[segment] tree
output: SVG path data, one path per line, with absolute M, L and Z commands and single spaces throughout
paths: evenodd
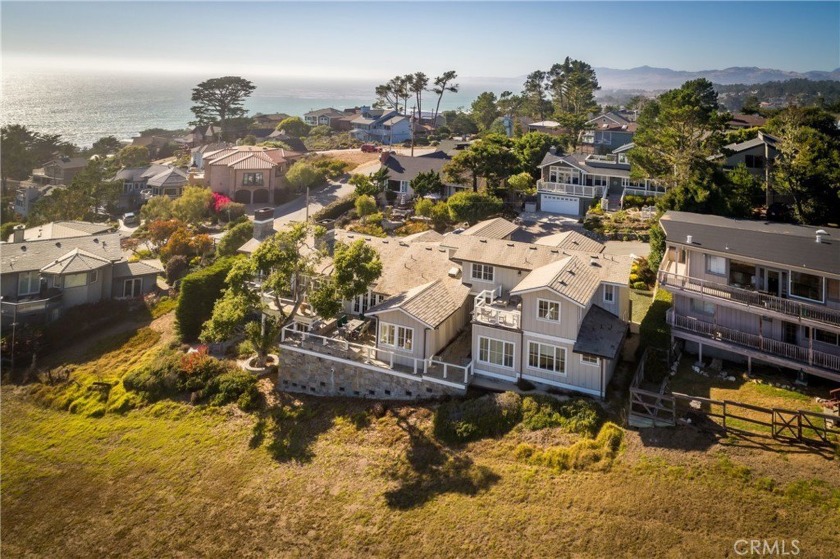
M 471 116 L 478 126 L 480 130 L 485 130 L 489 129 L 493 122 L 499 115 L 496 103 L 496 95 L 491 92 L 483 92 L 475 99 L 471 105 Z
M 434 86 L 432 90 L 438 97 L 433 117 L 433 125 L 437 127 L 437 118 L 442 98 L 445 92 L 457 93 L 459 90 L 459 85 L 451 83 L 458 77 L 456 71 L 451 70 L 446 72 L 434 79 Z
M 575 115 L 584 116 L 593 111 L 597 110 L 598 106 L 593 93 L 600 89 L 594 69 L 587 63 L 567 57 L 562 64 L 554 64 L 548 72 L 547 77 L 556 113 L 569 113 Z
M 475 192 L 463 191 L 459 191 L 449 198 L 447 204 L 452 221 L 462 222 L 465 221 L 472 224 L 492 216 L 500 212 L 503 208 L 503 204 L 502 200 L 496 197 Z
M 540 120 L 544 120 L 547 113 L 550 109 L 550 102 L 547 101 L 546 96 L 547 85 L 546 82 L 547 75 L 545 71 L 538 70 L 531 73 L 527 76 L 523 86 L 522 97 L 529 116 L 536 116 Z
M 317 125 L 319 126 L 312 127 L 307 136 L 320 138 L 323 137 L 327 137 L 331 135 L 332 131 L 329 126 L 325 125 Z
M 237 143 L 240 145 L 256 146 L 257 140 L 256 136 L 252 134 L 248 134 Z
M 286 181 L 299 192 L 323 184 L 326 180 L 325 173 L 320 169 L 306 161 L 297 161 L 291 166 L 286 174 Z
M 94 142 L 88 152 L 91 155 L 96 155 L 105 156 L 119 152 L 124 146 L 114 135 L 103 137 Z
M 482 162 L 478 154 L 470 149 L 468 149 L 458 153 L 448 162 L 442 167 L 442 173 L 446 180 L 458 184 L 466 184 L 471 180 L 473 193 L 478 191 L 478 180 L 480 176 L 482 168 Z
M 177 231 L 185 228 L 184 223 L 176 219 L 161 219 L 152 221 L 147 224 L 148 236 L 149 240 L 157 250 L 166 245 L 172 235 Z
M 196 225 L 206 218 L 209 212 L 213 198 L 213 194 L 208 188 L 200 186 L 186 186 L 183 190 L 182 195 L 174 201 L 173 208 L 173 216 L 190 225 Z
M 508 178 L 508 185 L 512 193 L 532 194 L 534 191 L 535 181 L 532 175 L 526 172 L 523 172 Z
M 453 135 L 458 135 L 462 136 L 470 134 L 474 134 L 478 132 L 478 127 L 475 121 L 467 114 L 460 111 L 444 111 L 444 116 L 448 127 Z
M 823 122 L 828 119 L 815 112 L 798 109 L 788 109 L 767 123 L 780 140 L 775 144 L 778 152 L 773 164 L 773 189 L 792 198 L 796 218 L 802 223 L 816 225 L 836 222 L 840 213 L 840 137 L 840 132 Z
M 432 200 L 425 198 L 418 198 L 414 205 L 414 210 L 416 215 L 423 217 L 430 217 L 431 215 L 434 204 Z
M 442 171 L 447 180 L 463 185 L 467 180 L 471 179 L 474 193 L 478 190 L 478 178 L 484 178 L 487 182 L 488 186 L 493 188 L 497 187 L 509 176 L 515 172 L 519 162 L 512 149 L 513 141 L 504 135 L 498 134 L 489 134 L 480 141 L 472 145 L 466 150 L 459 153 L 443 167 Z
M 358 173 L 360 174 L 353 174 L 347 182 L 355 187 L 355 193 L 357 197 L 367 195 L 375 197 L 380 191 L 377 185 L 371 180 L 371 176 Z
M 421 172 L 409 183 L 416 196 L 421 198 L 429 194 L 436 194 L 443 195 L 444 184 L 441 179 L 440 174 L 433 170 L 426 172 Z
M 726 180 L 725 195 L 727 206 L 727 215 L 734 217 L 751 217 L 754 208 L 761 205 L 763 200 L 764 184 L 750 172 L 744 164 L 740 164 L 731 171 L 727 173 L 721 171 L 720 174 L 724 175 Z
M 253 222 L 248 220 L 236 225 L 227 231 L 218 244 L 217 251 L 220 256 L 227 256 L 232 255 L 249 240 L 253 237 Z
M 280 122 L 277 126 L 275 130 L 283 131 L 290 136 L 299 138 L 307 136 L 311 132 L 312 128 L 299 117 L 289 117 Z
M 256 352 L 257 356 L 254 365 L 257 367 L 264 367 L 268 354 L 280 333 L 281 329 L 281 325 L 274 318 L 268 317 L 264 317 L 262 322 L 254 321 L 248 322 L 245 327 L 245 337 L 250 341 Z
M 109 159 L 93 157 L 84 168 L 75 175 L 71 184 L 66 189 L 56 189 L 50 196 L 39 199 L 28 217 L 29 224 L 33 225 L 60 220 L 81 220 L 94 219 L 94 215 L 105 209 L 113 208 L 121 193 L 121 182 L 110 180 L 115 172 Z
M 653 270 L 658 270 L 665 251 L 665 234 L 659 223 L 659 218 L 661 214 L 660 214 L 653 220 L 653 224 L 649 231 L 649 236 L 650 252 L 648 258 L 649 267 Z
M 428 76 L 422 72 L 417 72 L 412 75 L 408 85 L 409 92 L 414 94 L 416 103 L 417 115 L 418 121 L 422 123 L 422 95 L 428 86 L 429 80 Z
M 173 218 L 173 200 L 167 196 L 155 196 L 150 199 L 141 207 L 140 212 L 141 217 L 150 222 L 157 220 L 168 220 Z
M 357 196 L 354 204 L 356 211 L 363 223 L 367 222 L 365 217 L 375 212 L 377 208 L 377 204 L 375 198 L 370 195 L 365 194 L 363 195 Z
M 7 179 L 22 180 L 28 178 L 34 168 L 44 163 L 64 148 L 70 145 L 62 141 L 59 135 L 46 135 L 35 132 L 22 125 L 13 124 L 4 126 L 0 130 L 0 171 L 2 175 L 2 184 L 5 189 Z
M 516 139 L 513 145 L 513 152 L 518 159 L 520 171 L 530 173 L 534 178 L 538 178 L 540 174 L 539 165 L 552 146 L 556 147 L 557 141 L 557 137 L 538 132 L 529 132 Z
M 183 278 L 189 269 L 189 265 L 187 257 L 182 255 L 176 255 L 169 259 L 165 267 L 165 271 L 166 281 L 171 287 L 177 280 Z
M 220 122 L 223 137 L 228 133 L 228 120 L 232 118 L 243 117 L 248 113 L 244 107 L 244 102 L 256 88 L 249 80 L 234 76 L 228 76 L 206 80 L 198 84 L 192 91 L 191 99 L 195 104 L 191 109 L 197 119 L 191 124 L 206 125 L 216 122 Z
M 148 147 L 144 146 L 135 146 L 127 146 L 119 150 L 116 157 L 119 165 L 129 168 L 143 167 L 149 165 L 150 161 L 150 153 Z
M 662 180 L 673 186 L 685 184 L 697 175 L 706 172 L 710 165 L 709 157 L 719 152 L 723 138 L 723 131 L 729 115 L 718 113 L 718 97 L 711 82 L 702 78 L 686 82 L 681 88 L 668 91 L 647 105 L 639 117 L 637 131 L 634 137 L 635 148 L 627 152 L 637 174 Z
M 363 240 L 359 239 L 349 245 L 341 242 L 336 243 L 333 256 L 333 262 L 334 270 L 332 276 L 339 297 L 344 300 L 349 300 L 366 293 L 372 284 L 382 275 L 382 264 L 377 251 Z

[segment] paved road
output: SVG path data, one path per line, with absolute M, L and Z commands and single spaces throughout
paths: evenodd
M 309 213 L 310 217 L 322 208 L 332 202 L 353 192 L 355 187 L 344 182 L 330 182 L 326 186 L 311 190 L 310 195 Z M 275 221 L 274 227 L 277 231 L 292 222 L 305 222 L 306 211 L 305 195 L 301 195 L 293 200 L 276 207 L 274 211 Z M 254 211 L 267 206 L 264 204 L 252 204 L 247 206 L 247 212 L 253 220 Z

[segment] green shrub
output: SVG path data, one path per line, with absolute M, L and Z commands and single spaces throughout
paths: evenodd
M 5 242 L 11 237 L 14 231 L 14 227 L 21 224 L 19 222 L 9 221 L 3 223 L 0 227 L 0 240 Z
M 537 430 L 547 428 L 561 428 L 566 431 L 591 437 L 595 435 L 601 420 L 597 404 L 589 400 L 581 398 L 563 401 L 547 396 L 534 395 L 523 398 L 522 407 L 522 427 L 529 430 Z
M 186 353 L 181 357 L 178 368 L 177 387 L 180 392 L 191 392 L 203 390 L 212 379 L 227 372 L 229 368 L 225 363 L 211 356 L 207 353 L 206 348 L 202 347 L 197 351 Z
M 334 201 L 317 212 L 313 217 L 315 221 L 318 221 L 326 219 L 335 219 L 339 217 L 343 214 L 354 208 L 356 196 L 354 192 L 349 195 Z
M 257 380 L 255 376 L 243 371 L 236 371 L 221 374 L 213 378 L 208 382 L 205 393 L 211 405 L 220 406 L 236 402 L 245 410 L 252 409 L 258 400 Z
M 253 223 L 249 220 L 238 224 L 228 230 L 219 242 L 217 248 L 218 254 L 222 256 L 229 256 L 235 254 L 240 247 L 253 237 Z
M 450 212 L 447 204 L 443 202 L 435 203 L 431 209 L 430 217 L 435 228 L 438 229 L 442 229 L 450 223 Z
M 123 377 L 123 385 L 125 389 L 142 394 L 148 400 L 153 401 L 168 397 L 174 396 L 178 390 L 180 365 L 180 354 L 173 352 L 162 352 L 149 363 L 130 371 Z
M 481 438 L 499 436 L 509 432 L 522 418 L 522 399 L 518 394 L 511 392 L 506 392 L 502 394 L 493 394 L 470 400 L 448 402 L 441 405 L 436 411 L 434 418 L 434 432 L 436 437 L 448 443 L 456 443 L 477 440 Z
M 414 206 L 415 212 L 418 216 L 429 217 L 431 216 L 432 211 L 434 204 L 431 199 L 421 198 L 416 201 Z
M 649 287 L 648 286 L 645 282 L 639 281 L 632 283 L 632 287 L 635 289 L 640 290 L 645 290 Z
M 179 279 L 183 278 L 189 270 L 189 263 L 186 256 L 182 255 L 175 255 L 168 260 L 165 267 L 165 277 L 167 284 L 172 285 Z
M 567 447 L 556 447 L 541 449 L 529 444 L 520 444 L 514 452 L 516 458 L 530 463 L 545 466 L 559 471 L 574 470 L 604 470 L 610 467 L 620 448 L 623 438 L 623 431 L 616 424 L 607 422 L 601 429 L 595 439 L 587 438 L 578 441 Z
M 237 351 L 236 353 L 239 358 L 243 358 L 253 356 L 256 352 L 254 346 L 250 340 L 245 340 L 237 345 Z
M 504 205 L 501 199 L 490 195 L 468 191 L 460 191 L 451 196 L 447 203 L 451 219 L 458 222 L 465 221 L 473 224 L 477 222 L 488 218 L 502 211 Z
M 176 311 L 176 323 L 180 338 L 184 341 L 194 341 L 200 333 L 203 323 L 211 317 L 215 301 L 220 297 L 225 283 L 225 279 L 236 258 L 229 257 L 220 259 L 210 266 L 187 275 L 182 281 Z

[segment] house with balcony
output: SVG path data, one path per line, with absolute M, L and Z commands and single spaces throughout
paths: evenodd
M 66 308 L 88 303 L 95 303 L 106 299 L 139 297 L 155 289 L 157 275 L 163 271 L 154 264 L 146 262 L 127 262 L 120 247 L 120 234 L 102 231 L 102 225 L 79 222 L 60 222 L 26 230 L 21 225 L 16 228 L 10 242 L 4 243 L 0 260 L 0 310 L 4 327 L 13 323 L 44 323 L 57 319 Z
M 66 187 L 62 185 L 40 184 L 29 180 L 25 180 L 19 182 L 15 192 L 15 197 L 13 206 L 14 212 L 26 218 L 35 205 L 38 200 L 51 195 L 57 189 L 62 189 Z
M 33 169 L 31 179 L 34 182 L 39 184 L 60 185 L 70 185 L 74 176 L 86 167 L 89 161 L 86 157 L 59 157 L 44 164 L 41 168 Z
M 204 184 L 213 191 L 226 195 L 235 201 L 246 204 L 257 203 L 263 204 L 273 202 L 285 184 L 285 174 L 291 165 L 300 158 L 302 154 L 279 148 L 270 148 L 255 146 L 234 146 L 211 152 L 204 153 L 202 158 L 204 169 Z
M 607 155 L 585 154 L 579 153 L 564 155 L 552 146 L 539 165 L 541 177 L 537 182 L 537 189 L 540 211 L 575 216 L 585 215 L 587 211 L 594 203 L 599 202 L 608 211 L 621 209 L 625 195 L 654 196 L 664 195 L 665 187 L 649 179 L 631 179 L 630 164 L 623 152 Z
M 484 227 L 462 235 L 418 235 L 403 239 L 375 238 L 339 230 L 331 232 L 332 241 L 353 242 L 361 239 L 378 251 L 384 270 L 367 294 L 345 302 L 344 312 L 353 318 L 335 331 L 305 309 L 283 333 L 283 348 L 322 360 L 319 365 L 303 362 L 314 378 L 323 378 L 324 370 L 333 375 L 345 374 L 338 366 L 354 362 L 367 371 L 462 390 L 472 383 L 514 383 L 521 379 L 602 398 L 618 361 L 630 314 L 628 283 L 631 258 L 603 255 L 604 245 L 572 231 L 548 245 L 509 241 L 510 231 L 492 219 Z M 308 383 L 311 392 L 333 394 L 329 380 Z M 415 387 L 396 394 L 389 383 L 385 397 L 417 397 Z M 327 259 L 316 272 L 321 275 L 331 274 L 331 262 Z M 356 395 L 384 395 L 355 388 Z
M 407 116 L 392 110 L 374 109 L 368 109 L 364 107 L 360 114 L 350 121 L 352 129 L 349 133 L 362 142 L 374 142 L 389 145 L 400 143 L 410 139 L 412 135 L 411 119 Z
M 151 164 L 147 166 L 121 169 L 115 176 L 115 180 L 122 182 L 122 191 L 116 206 L 122 209 L 134 209 L 145 200 L 153 196 L 164 195 L 174 199 L 180 196 L 189 178 L 185 171 L 171 165 Z
M 310 126 L 328 126 L 330 129 L 338 131 L 347 131 L 352 128 L 351 121 L 358 116 L 365 107 L 359 109 L 359 113 L 352 109 L 342 111 L 334 108 L 326 108 L 313 110 L 304 114 L 304 122 Z
M 687 350 L 702 358 L 712 356 L 746 364 L 749 371 L 755 361 L 840 382 L 840 229 L 751 221 L 690 213 L 669 211 L 659 221 L 666 235 L 666 249 L 658 274 L 659 285 L 673 294 L 673 307 L 667 314 L 673 337 L 684 341 Z
M 600 154 L 607 154 L 620 147 L 632 142 L 637 126 L 635 121 L 636 115 L 633 111 L 610 111 L 594 117 L 585 123 L 585 130 L 581 133 L 580 146 L 582 151 Z

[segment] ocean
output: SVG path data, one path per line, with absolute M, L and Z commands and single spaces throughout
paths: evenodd
M 88 146 L 103 136 L 113 135 L 122 140 L 127 140 L 148 128 L 185 129 L 192 118 L 191 88 L 208 77 L 162 75 L 46 74 L 3 73 L 2 78 L 2 124 L 22 124 L 37 132 L 59 134 L 66 140 L 80 146 Z M 371 104 L 375 101 L 374 88 L 381 81 L 260 78 L 251 80 L 257 88 L 245 104 L 251 114 L 280 112 L 300 116 L 313 109 L 328 107 L 340 108 Z M 467 108 L 480 92 L 490 90 L 497 94 L 506 89 L 519 91 L 519 80 L 473 78 L 456 94 L 448 93 L 444 95 L 440 110 Z M 436 99 L 432 92 L 424 96 L 423 110 L 433 109 Z

